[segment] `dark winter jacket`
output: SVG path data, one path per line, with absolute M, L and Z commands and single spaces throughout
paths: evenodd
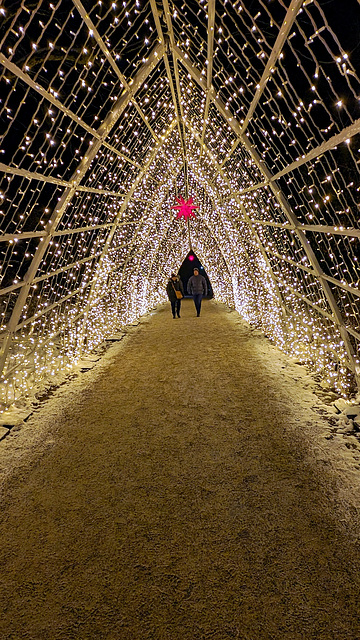
M 167 285 L 167 294 L 170 301 L 171 302 L 173 302 L 177 300 L 176 294 L 174 290 L 174 288 L 179 291 L 181 291 L 181 292 L 184 297 L 184 290 L 182 282 L 180 278 L 178 278 L 178 279 L 174 281 L 175 280 L 170 279 Z
M 206 296 L 207 294 L 207 286 L 206 279 L 202 275 L 198 274 L 199 275 L 194 275 L 189 278 L 187 285 L 188 294 L 193 295 L 202 294 Z

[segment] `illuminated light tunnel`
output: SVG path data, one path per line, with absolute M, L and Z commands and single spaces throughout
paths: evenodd
M 301 0 L 265 2 L 225 1 L 140 0 L 122 3 L 58 0 L 53 3 L 4 0 L 1 9 L 1 162 L 0 399 L 2 410 L 32 390 L 38 382 L 51 383 L 60 372 L 69 370 L 82 354 L 92 351 L 105 337 L 166 300 L 165 285 L 170 273 L 179 269 L 191 246 L 209 275 L 215 299 L 235 308 L 244 319 L 264 332 L 278 347 L 315 369 L 330 387 L 345 396 L 354 390 L 359 372 L 360 317 L 359 310 L 359 200 L 360 62 L 358 44 L 359 4 L 354 0 L 341 2 L 341 17 L 335 3 Z M 178 220 L 172 208 L 178 195 L 191 196 L 198 207 L 195 218 Z

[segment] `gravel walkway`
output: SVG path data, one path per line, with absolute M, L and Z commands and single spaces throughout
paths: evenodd
M 14 466 L 3 491 L 0 533 L 0 637 L 4 640 L 206 640 L 360 640 L 360 566 L 357 509 L 347 501 L 341 476 L 327 450 L 332 444 L 321 435 L 328 422 L 315 411 L 312 390 L 299 390 L 295 366 L 223 306 L 205 301 L 201 318 L 196 318 L 192 301 L 184 301 L 181 319 L 173 320 L 167 306 L 152 316 L 121 343 L 112 348 L 95 369 L 65 386 L 21 430 L 0 443 L 0 462 L 10 455 Z

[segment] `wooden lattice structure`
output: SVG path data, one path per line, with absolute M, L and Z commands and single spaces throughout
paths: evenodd
M 203 262 L 211 280 L 216 298 L 236 308 L 245 319 L 263 330 L 278 346 L 315 368 L 330 385 L 346 396 L 353 388 L 359 373 L 360 320 L 359 315 L 360 90 L 359 3 L 353 0 L 324 3 L 319 0 L 254 0 L 250 3 L 245 0 L 135 0 L 119 2 L 81 0 L 7 0 L 0 5 L 1 138 L 0 175 L 0 264 L 0 400 L 3 408 L 31 390 L 40 381 L 51 381 L 58 371 L 64 371 L 121 326 L 127 324 L 165 299 L 165 284 L 170 272 L 178 268 L 191 246 Z M 199 206 L 197 217 L 188 224 L 177 219 L 171 207 L 177 194 L 192 195 Z

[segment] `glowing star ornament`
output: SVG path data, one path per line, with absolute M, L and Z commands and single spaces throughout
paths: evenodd
M 181 197 L 176 197 L 176 201 L 180 204 L 172 206 L 172 209 L 178 209 L 177 220 L 183 217 L 187 220 L 192 217 L 196 218 L 195 214 L 192 210 L 200 207 L 193 204 L 193 200 L 194 199 L 190 198 L 186 201 Z

